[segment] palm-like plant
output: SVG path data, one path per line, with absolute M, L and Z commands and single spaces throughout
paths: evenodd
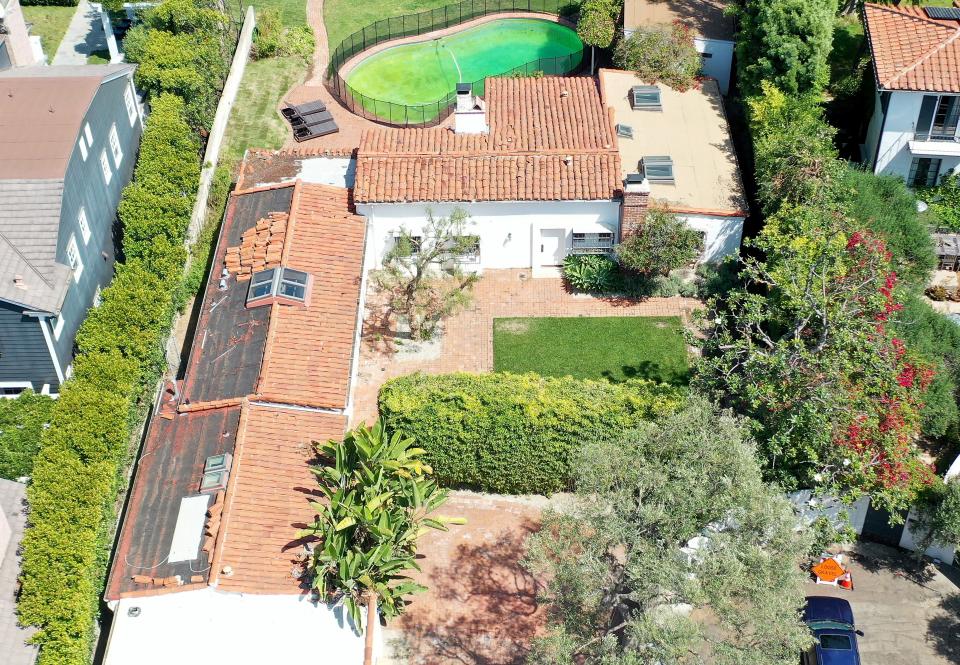
M 313 587 L 327 599 L 343 603 L 355 625 L 363 631 L 361 607 L 365 596 L 374 593 L 383 616 L 391 619 L 404 611 L 406 595 L 426 589 L 410 579 L 404 572 L 419 568 L 415 560 L 418 536 L 427 528 L 447 530 L 447 524 L 463 524 L 463 519 L 432 515 L 446 500 L 448 492 L 431 479 L 432 469 L 421 458 L 425 451 L 415 446 L 414 440 L 399 433 L 389 434 L 379 420 L 373 428 L 362 426 L 346 434 L 343 440 L 315 444 L 317 452 L 331 464 L 312 468 L 326 501 L 312 503 L 318 514 L 314 522 L 298 533 L 298 537 L 313 536 L 321 540 L 306 563 Z

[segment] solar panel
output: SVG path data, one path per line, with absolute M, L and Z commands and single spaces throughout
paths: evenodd
M 943 20 L 956 20 L 960 21 L 960 8 L 952 7 L 937 7 L 929 6 L 923 8 L 929 18 Z

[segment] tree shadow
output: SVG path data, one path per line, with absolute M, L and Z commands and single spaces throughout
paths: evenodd
M 689 384 L 690 374 L 689 370 L 678 371 L 655 361 L 646 360 L 630 365 L 622 365 L 619 375 L 610 370 L 601 371 L 601 376 L 612 383 L 622 383 L 627 380 L 636 379 L 644 379 L 671 384 L 677 386 L 685 386 Z
M 944 597 L 940 604 L 941 612 L 931 619 L 928 623 L 927 639 L 933 646 L 937 653 L 945 658 L 950 662 L 960 664 L 960 622 L 960 591 Z
M 541 586 L 519 563 L 524 554 L 524 540 L 538 527 L 532 520 L 525 519 L 515 529 L 479 544 L 460 544 L 450 558 L 431 571 L 425 570 L 429 592 L 417 598 L 399 621 L 404 636 L 394 647 L 399 647 L 411 664 L 439 665 L 445 663 L 461 663 L 465 665 L 519 665 L 524 662 L 530 642 L 544 622 L 544 613 L 537 601 Z
M 865 543 L 861 542 L 856 550 L 849 555 L 866 571 L 875 574 L 886 572 L 919 585 L 925 586 L 934 579 L 936 569 L 928 559 L 920 559 L 913 555 L 892 547 L 875 543 Z

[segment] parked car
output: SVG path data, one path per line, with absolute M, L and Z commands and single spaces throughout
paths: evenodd
M 856 636 L 863 636 L 863 632 L 856 629 L 852 610 L 848 601 L 838 598 L 819 596 L 806 597 L 807 602 L 804 612 L 804 620 L 809 627 L 815 639 L 814 645 L 801 656 L 801 665 L 861 665 Z

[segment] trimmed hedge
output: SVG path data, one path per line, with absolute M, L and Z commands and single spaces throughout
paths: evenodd
M 54 402 L 52 398 L 27 390 L 15 399 L 0 399 L 0 478 L 13 479 L 30 475 L 39 444 L 44 425 L 49 421 Z
M 176 307 L 187 295 L 185 239 L 199 182 L 201 141 L 192 120 L 189 102 L 174 94 L 159 93 L 151 99 L 151 112 L 145 128 L 132 184 L 124 190 L 118 212 L 124 237 L 114 280 L 103 292 L 101 305 L 90 312 L 77 333 L 73 378 L 63 384 L 48 427 L 43 433 L 28 493 L 30 508 L 29 527 L 23 541 L 22 590 L 18 608 L 20 622 L 40 628 L 32 640 L 41 646 L 38 665 L 87 665 L 90 661 L 96 620 L 116 522 L 116 500 L 125 488 L 127 461 L 154 388 L 165 367 L 164 344 Z M 225 35 L 211 31 L 199 35 L 188 26 L 169 26 L 168 16 L 179 16 L 185 3 L 202 9 L 202 16 L 209 16 L 203 0 L 167 0 L 147 12 L 147 22 L 160 22 L 174 32 L 180 30 L 211 42 L 205 52 L 220 52 Z M 202 99 L 215 99 L 223 80 L 206 71 L 195 73 L 203 82 Z
M 21 0 L 21 6 L 51 6 L 74 7 L 79 4 L 79 0 Z
M 542 377 L 535 374 L 477 374 L 459 373 L 446 375 L 415 374 L 391 380 L 382 387 L 379 396 L 379 410 L 389 429 L 411 435 L 427 452 L 425 460 L 432 466 L 436 479 L 441 485 L 512 494 L 548 494 L 568 488 L 571 454 L 581 441 L 614 438 L 639 424 L 675 410 L 684 400 L 685 390 L 642 380 L 633 380 L 619 384 L 563 378 Z

